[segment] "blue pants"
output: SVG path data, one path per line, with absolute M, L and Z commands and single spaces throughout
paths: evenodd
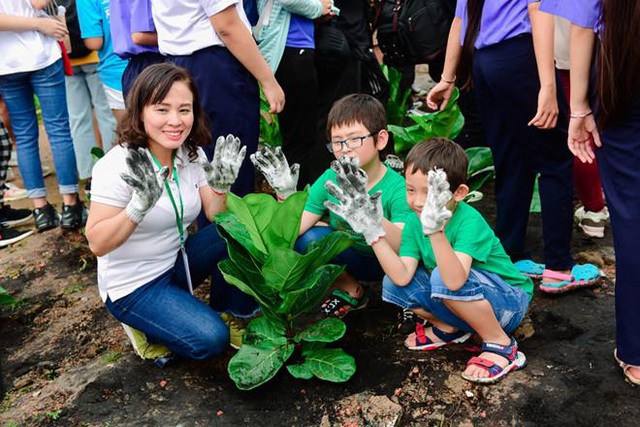
M 122 87 L 123 95 L 126 104 L 128 94 L 137 76 L 146 68 L 151 65 L 164 62 L 165 58 L 160 53 L 147 52 L 131 56 L 123 73 L 122 78 Z
M 640 242 L 640 164 L 640 97 L 637 97 L 635 105 L 629 112 L 623 124 L 617 127 L 607 127 L 602 133 L 602 148 L 596 151 L 608 207 L 610 213 L 616 259 L 616 276 L 615 291 L 617 356 L 623 361 L 631 365 L 640 366 L 640 266 L 637 253 Z
M 572 169 L 573 157 L 567 146 L 567 134 L 565 129 L 540 130 L 526 124 L 536 115 L 539 86 L 536 63 L 531 36 L 516 37 L 476 51 L 474 55 L 473 78 L 479 109 L 483 113 L 486 139 L 492 150 L 496 174 L 496 202 L 497 206 L 496 233 L 508 254 L 515 260 L 529 257 L 525 249 L 525 238 L 534 183 L 536 174 L 540 173 L 539 186 L 542 208 L 542 217 L 545 263 L 550 270 L 569 270 L 574 263 L 570 251 L 573 223 L 573 182 Z M 558 87 L 562 109 L 557 123 L 566 123 L 566 105 Z
M 404 308 L 413 309 L 420 308 L 432 314 L 438 319 L 449 325 L 467 332 L 475 331 L 463 320 L 458 317 L 444 304 L 442 300 L 461 301 L 476 301 L 487 300 L 493 309 L 497 319 L 505 332 L 509 334 L 516 329 L 526 314 L 529 302 L 529 297 L 522 289 L 511 286 L 495 274 L 479 270 L 471 269 L 468 280 L 463 287 L 456 291 L 449 290 L 443 282 L 438 268 L 433 269 L 432 275 L 421 265 L 416 271 L 412 280 L 406 287 L 396 286 L 386 275 L 383 281 L 383 300 Z
M 224 351 L 229 341 L 229 330 L 216 312 L 212 308 L 189 293 L 185 270 L 181 254 L 178 253 L 174 267 L 130 294 L 115 301 L 107 298 L 106 305 L 108 310 L 116 319 L 146 334 L 150 342 L 163 344 L 180 356 L 198 360 L 210 358 Z M 188 256 L 191 278 L 195 288 L 217 269 L 217 263 L 227 256 L 226 243 L 219 235 L 214 225 L 210 225 L 187 239 L 185 246 Z

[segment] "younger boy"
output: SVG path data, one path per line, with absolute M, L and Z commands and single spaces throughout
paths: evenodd
M 409 349 L 430 350 L 467 340 L 474 331 L 483 341 L 481 355 L 470 359 L 462 376 L 469 381 L 480 383 L 494 383 L 511 371 L 525 366 L 526 358 L 518 349 L 517 342 L 510 335 L 524 318 L 533 290 L 533 284 L 530 279 L 520 274 L 506 253 L 490 227 L 478 212 L 463 201 L 470 189 L 465 185 L 468 161 L 465 152 L 460 146 L 445 138 L 436 138 L 417 144 L 409 153 L 405 162 L 405 173 L 408 205 L 417 214 L 408 216 L 402 235 L 402 244 L 398 255 L 387 238 L 383 235 L 372 243 L 373 249 L 386 274 L 383 284 L 383 299 L 411 310 L 420 317 L 429 321 L 432 326 L 417 325 L 416 331 L 407 337 L 405 344 Z M 357 218 L 357 213 L 352 212 L 349 218 Z M 342 188 L 344 193 L 350 193 L 349 189 Z
M 372 251 L 370 233 L 354 230 L 341 212 L 330 211 L 324 206 L 328 202 L 336 202 L 343 199 L 326 189 L 325 184 L 337 189 L 336 182 L 341 183 L 345 178 L 343 170 L 351 166 L 355 172 L 360 166 L 364 172 L 352 175 L 353 183 L 365 194 L 373 195 L 379 202 L 381 211 L 380 232 L 386 234 L 390 247 L 397 251 L 400 245 L 401 231 L 407 216 L 411 214 L 405 198 L 405 185 L 403 177 L 380 161 L 379 152 L 386 147 L 389 137 L 386 127 L 386 115 L 384 106 L 374 97 L 364 94 L 351 94 L 337 101 L 328 114 L 327 133 L 331 142 L 326 147 L 337 159 L 326 172 L 317 179 L 310 189 L 308 199 L 301 220 L 300 237 L 296 243 L 296 249 L 303 254 L 310 243 L 336 230 L 345 231 L 353 235 L 356 241 L 353 247 L 340 254 L 334 262 L 346 265 L 346 271 L 333 283 L 334 290 L 321 307 L 321 315 L 342 317 L 352 310 L 363 308 L 368 301 L 360 281 L 380 281 L 385 274 Z M 252 157 L 252 161 L 265 176 L 281 199 L 295 191 L 298 167 L 294 164 L 290 170 L 281 152 L 278 148 L 274 153 L 266 149 Z M 329 224 L 320 221 L 328 212 Z

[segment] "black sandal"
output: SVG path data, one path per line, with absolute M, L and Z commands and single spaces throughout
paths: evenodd
M 320 307 L 319 312 L 323 317 L 331 317 L 342 318 L 351 311 L 359 310 L 366 307 L 369 298 L 365 295 L 359 299 L 353 297 L 346 292 L 338 289 L 335 289 Z

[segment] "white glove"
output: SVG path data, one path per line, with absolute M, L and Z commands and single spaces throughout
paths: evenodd
M 299 164 L 293 164 L 290 168 L 287 160 L 280 147 L 273 148 L 265 147 L 261 150 L 251 155 L 250 158 L 256 169 L 262 173 L 271 187 L 275 190 L 279 199 L 285 199 L 290 195 L 297 191 L 297 184 L 299 176 Z
M 340 159 L 331 163 L 331 168 L 336 172 L 338 185 L 329 180 L 325 183 L 325 187 L 329 193 L 339 200 L 340 205 L 330 201 L 325 201 L 324 206 L 347 222 L 355 232 L 362 234 L 368 245 L 372 244 L 385 234 L 382 224 L 383 214 L 382 203 L 380 198 L 381 192 L 379 191 L 370 196 L 366 190 L 367 176 L 365 171 L 359 168 L 359 161 L 357 157 L 342 156 Z
M 435 168 L 428 172 L 427 180 L 428 184 L 428 192 L 426 202 L 420 215 L 423 233 L 427 236 L 441 231 L 444 227 L 447 221 L 451 218 L 452 214 L 446 207 L 447 203 L 453 198 L 447 178 L 446 173 L 441 169 Z
M 241 146 L 241 140 L 230 134 L 226 138 L 221 136 L 217 138 L 212 162 L 211 163 L 205 158 L 200 157 L 199 161 L 203 168 L 209 186 L 216 192 L 221 194 L 229 192 L 230 188 L 236 180 L 243 161 L 246 155 L 246 146 Z
M 130 173 L 123 173 L 119 176 L 133 189 L 132 197 L 125 209 L 126 214 L 131 220 L 137 224 L 141 223 L 148 211 L 152 209 L 162 195 L 164 182 L 169 174 L 169 168 L 165 166 L 156 172 L 145 148 L 138 148 L 136 149 L 128 149 L 125 160 Z

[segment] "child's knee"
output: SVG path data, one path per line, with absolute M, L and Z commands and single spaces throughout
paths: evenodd
M 313 242 L 329 234 L 333 231 L 330 227 L 322 226 L 314 226 L 298 237 L 295 243 L 294 248 L 297 252 L 302 253 L 306 253 L 307 247 Z
M 440 300 L 447 305 L 449 301 L 478 301 L 484 299 L 482 287 L 473 277 L 471 272 L 465 284 L 457 290 L 450 290 L 446 285 L 442 278 L 439 268 L 437 266 L 431 273 L 430 279 L 431 291 L 431 295 L 433 299 Z

